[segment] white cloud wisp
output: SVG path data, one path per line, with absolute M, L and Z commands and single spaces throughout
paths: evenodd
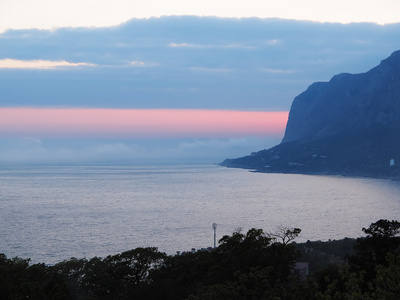
M 51 69 L 63 67 L 72 67 L 91 66 L 95 66 L 94 64 L 81 62 L 79 63 L 72 63 L 64 60 L 62 61 L 39 60 L 26 60 L 6 59 L 0 59 L 0 69 Z

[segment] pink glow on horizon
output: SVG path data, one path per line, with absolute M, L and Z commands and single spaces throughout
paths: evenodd
M 0 108 L 0 137 L 21 137 L 32 136 L 40 138 L 175 138 L 222 138 L 252 136 L 264 136 L 276 138 L 282 138 L 288 117 L 288 111 L 271 112 L 259 111 L 202 110 L 188 109 L 103 109 L 81 108 Z

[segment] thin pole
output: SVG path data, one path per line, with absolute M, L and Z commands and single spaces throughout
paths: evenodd
M 214 223 L 213 222 L 212 227 L 214 231 L 214 248 L 216 248 L 216 231 L 217 225 L 218 224 Z

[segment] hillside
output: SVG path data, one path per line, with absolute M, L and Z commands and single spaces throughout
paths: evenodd
M 397 165 L 400 161 L 400 51 L 396 51 L 388 58 L 384 60 L 376 67 L 365 73 L 359 74 L 340 74 L 335 76 L 328 82 L 320 82 L 312 84 L 307 90 L 296 97 L 291 107 L 284 137 L 281 144 L 267 150 L 263 150 L 241 158 L 224 160 L 221 165 L 229 167 L 247 168 L 263 172 L 280 173 L 299 173 L 334 174 L 391 178 L 399 177 L 400 171 Z

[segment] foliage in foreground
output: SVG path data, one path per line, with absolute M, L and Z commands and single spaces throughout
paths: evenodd
M 9 259 L 4 255 L 0 255 L 0 299 L 188 299 L 192 300 L 203 299 L 396 299 L 400 292 L 400 270 L 399 237 L 400 223 L 396 221 L 380 220 L 363 229 L 366 236 L 357 240 L 345 239 L 338 243 L 309 242 L 302 244 L 302 248 L 320 250 L 311 252 L 321 255 L 332 249 L 340 256 L 348 253 L 345 259 L 320 267 L 315 263 L 315 271 L 303 282 L 292 272 L 296 260 L 315 259 L 309 252 L 306 256 L 304 251 L 298 251 L 301 247 L 291 242 L 301 231 L 297 228 L 291 229 L 283 228 L 276 234 L 266 234 L 260 229 L 250 229 L 246 234 L 238 231 L 229 236 L 224 236 L 219 242 L 219 246 L 212 251 L 199 251 L 170 256 L 160 252 L 155 248 L 138 248 L 119 254 L 103 258 L 81 259 L 72 258 L 52 266 L 41 264 L 30 264 L 28 260 L 17 258 Z

